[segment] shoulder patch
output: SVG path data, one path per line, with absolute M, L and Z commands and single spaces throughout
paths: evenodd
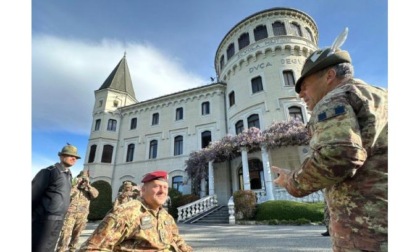
M 339 115 L 345 114 L 346 113 L 346 109 L 344 105 L 339 105 L 331 109 L 327 109 L 324 111 L 318 114 L 317 118 L 319 123 L 320 122 L 321 122 Z

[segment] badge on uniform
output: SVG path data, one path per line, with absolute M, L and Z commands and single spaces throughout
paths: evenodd
M 328 119 L 336 116 L 341 115 L 346 113 L 346 110 L 344 105 L 340 105 L 338 106 L 337 106 L 333 109 L 329 109 L 318 114 L 317 118 L 318 120 L 318 122 L 324 121 Z
M 152 228 L 152 221 L 150 216 L 145 216 L 141 218 L 141 224 L 140 222 L 141 229 L 147 229 Z

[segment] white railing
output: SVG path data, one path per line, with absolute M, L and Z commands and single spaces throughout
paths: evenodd
M 274 193 L 274 199 L 277 200 L 286 200 L 300 202 L 320 202 L 324 201 L 324 197 L 322 192 L 321 190 L 313 193 L 304 197 L 298 198 L 293 196 L 288 193 L 286 189 L 282 188 L 275 188 Z M 257 197 L 257 203 L 259 204 L 264 202 L 268 200 L 266 195 L 266 191 L 264 189 L 260 189 L 258 190 L 253 190 L 255 193 Z
M 229 221 L 229 224 L 235 224 L 236 220 L 235 219 L 235 212 L 233 196 L 231 196 L 228 202 Z
M 177 221 L 178 222 L 188 219 L 206 211 L 218 205 L 217 200 L 217 195 L 212 195 L 200 199 L 198 200 L 183 206 L 181 206 L 177 208 L 178 212 L 178 216 Z

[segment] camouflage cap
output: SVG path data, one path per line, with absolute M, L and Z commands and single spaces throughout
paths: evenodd
M 82 158 L 78 155 L 77 150 L 77 148 L 75 146 L 68 144 L 62 148 L 61 152 L 58 152 L 58 156 L 65 155 L 73 156 L 77 158 L 78 159 Z
M 83 171 L 79 171 L 81 172 L 77 175 L 78 179 L 80 177 L 84 178 L 88 178 L 87 172 L 82 170 Z
M 305 78 L 310 75 L 326 68 L 337 64 L 346 62 L 351 64 L 351 58 L 348 52 L 343 50 L 338 50 L 333 53 L 329 55 L 331 48 L 327 48 L 325 49 L 321 49 L 314 52 L 307 58 L 302 69 L 300 78 L 296 81 L 295 89 L 296 93 L 300 93 L 301 89 L 301 85 L 304 79 Z
M 123 183 L 124 187 L 132 187 L 133 186 L 131 181 L 124 181 Z

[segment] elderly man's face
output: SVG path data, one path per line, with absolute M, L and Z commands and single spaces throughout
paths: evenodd
M 152 181 L 145 183 L 142 188 L 142 197 L 146 202 L 149 206 L 151 208 L 156 210 L 165 203 L 166 200 L 168 195 L 168 184 L 166 181 L 156 180 L 152 180 Z

